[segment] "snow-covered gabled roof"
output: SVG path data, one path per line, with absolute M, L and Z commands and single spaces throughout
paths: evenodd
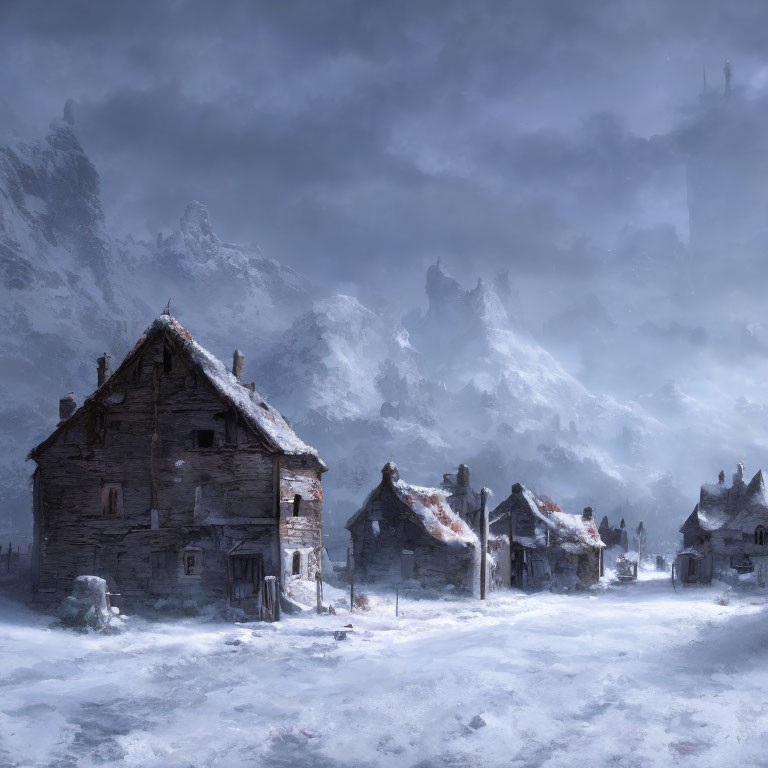
M 398 497 L 418 518 L 425 529 L 433 536 L 441 541 L 468 544 L 479 544 L 478 538 L 468 525 L 450 506 L 448 499 L 449 493 L 442 489 L 410 485 L 399 478 L 392 482 L 392 487 Z
M 164 314 L 156 318 L 130 351 L 118 368 L 84 403 L 71 418 L 91 404 L 103 389 L 107 388 L 116 375 L 137 353 L 153 333 L 167 333 L 180 347 L 182 351 L 222 398 L 237 410 L 247 424 L 265 439 L 266 443 L 278 452 L 289 455 L 313 457 L 324 471 L 326 466 L 319 458 L 316 450 L 302 441 L 279 412 L 267 403 L 258 392 L 243 384 L 224 364 L 194 340 L 189 332 L 172 316 Z M 30 457 L 34 458 L 35 454 L 45 447 L 67 422 L 63 422 L 45 441 L 32 450 Z
M 521 494 L 532 513 L 556 535 L 560 542 L 568 542 L 582 546 L 603 548 L 605 544 L 600 537 L 597 526 L 593 518 L 586 519 L 580 515 L 563 512 L 557 504 L 547 497 L 536 497 L 527 487 L 521 486 Z
M 194 340 L 186 329 L 181 326 L 175 318 L 164 315 L 157 318 L 148 332 L 161 328 L 170 333 L 180 343 L 220 395 L 234 406 L 256 430 L 265 435 L 270 442 L 283 453 L 291 455 L 309 455 L 317 458 L 316 450 L 302 441 L 279 412 L 267 403 L 259 393 L 246 386 L 219 360 Z
M 452 509 L 448 500 L 450 494 L 448 490 L 410 485 L 400 479 L 396 465 L 390 461 L 382 469 L 382 482 L 369 494 L 361 508 L 344 525 L 350 531 L 365 513 L 371 500 L 385 487 L 391 488 L 398 500 L 408 508 L 414 521 L 423 527 L 425 531 L 438 540 L 450 544 L 463 545 L 479 545 L 479 539 L 466 522 Z
M 699 504 L 683 525 L 683 529 L 696 522 L 705 531 L 711 532 L 724 528 L 740 529 L 745 517 L 750 518 L 757 512 L 768 516 L 768 493 L 763 473 L 760 469 L 746 486 L 742 479 L 744 462 L 740 462 L 732 486 L 727 486 L 722 482 L 701 485 Z

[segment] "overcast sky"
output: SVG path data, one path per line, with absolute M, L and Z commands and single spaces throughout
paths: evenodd
M 218 234 L 229 241 L 257 241 L 268 254 L 338 287 L 405 273 L 421 286 L 425 267 L 439 255 L 463 278 L 505 265 L 522 274 L 582 273 L 588 266 L 592 242 L 607 247 L 621 228 L 668 222 L 687 238 L 684 176 L 667 138 L 699 96 L 705 65 L 712 88 L 721 88 L 723 60 L 731 59 L 736 84 L 758 95 L 768 81 L 768 5 L 762 2 L 542 0 L 535 2 L 161 2 L 4 2 L 0 6 L 0 95 L 6 127 L 14 123 L 20 135 L 40 135 L 68 98 L 74 99 L 78 136 L 100 171 L 108 220 L 117 231 L 148 237 L 174 228 L 187 201 L 194 198 L 208 204 Z

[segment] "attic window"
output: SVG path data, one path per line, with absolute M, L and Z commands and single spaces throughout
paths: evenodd
M 299 517 L 301 505 L 302 497 L 300 494 L 295 494 L 293 501 L 293 517 Z
M 101 510 L 104 517 L 121 517 L 123 513 L 122 485 L 117 484 L 105 484 L 102 488 Z
M 165 374 L 171 373 L 173 369 L 173 355 L 169 347 L 165 346 L 163 350 L 163 369 Z
M 766 533 L 765 529 L 761 524 L 755 530 L 754 536 L 755 544 L 761 546 L 765 545 L 766 541 Z
M 195 430 L 194 435 L 194 443 L 196 448 L 210 448 L 214 446 L 215 434 L 214 430 Z

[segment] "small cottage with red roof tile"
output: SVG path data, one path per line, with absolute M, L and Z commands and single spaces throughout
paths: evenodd
M 451 585 L 465 592 L 475 593 L 479 587 L 480 541 L 469 525 L 450 505 L 451 489 L 414 486 L 402 480 L 394 463 L 389 462 L 382 468 L 382 481 L 369 495 L 360 510 L 345 524 L 352 537 L 353 557 L 352 566 L 355 580 L 418 584 L 424 587 L 440 588 Z
M 521 484 L 515 483 L 510 496 L 498 505 L 490 515 L 490 532 L 497 537 L 508 537 L 510 562 L 509 585 L 518 589 L 535 590 L 546 588 L 559 589 L 582 589 L 594 585 L 603 574 L 603 551 L 605 546 L 600 537 L 591 508 L 587 507 L 581 515 L 565 513 L 549 498 L 535 495 Z

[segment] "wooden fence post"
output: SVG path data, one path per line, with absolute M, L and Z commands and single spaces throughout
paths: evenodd
M 399 588 L 396 588 L 396 617 L 399 616 Z

